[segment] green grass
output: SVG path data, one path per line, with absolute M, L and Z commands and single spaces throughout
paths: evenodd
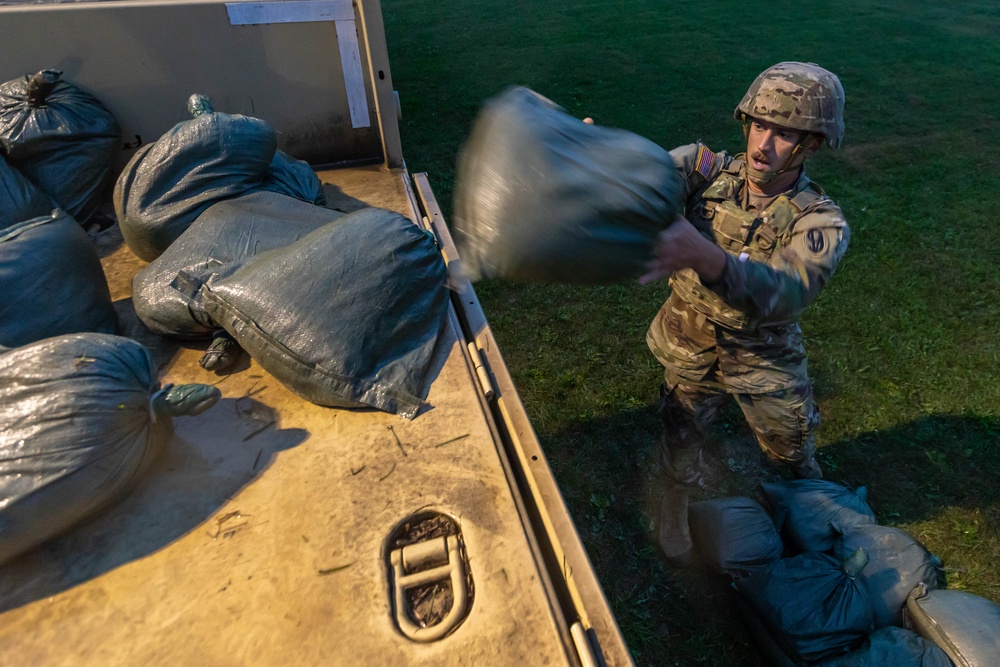
M 730 113 L 757 72 L 780 60 L 811 60 L 839 73 L 848 95 L 845 150 L 821 152 L 808 170 L 842 206 L 852 228 L 851 248 L 831 284 L 801 320 L 824 422 L 819 434 L 822 462 L 832 479 L 867 487 L 880 521 L 910 531 L 946 561 L 949 585 L 1000 601 L 1000 486 L 993 481 L 1000 464 L 1000 304 L 994 293 L 1000 282 L 997 254 L 1000 123 L 1000 6 L 990 2 L 911 0 L 907 3 L 854 0 L 759 4 L 727 2 L 669 3 L 651 0 L 524 2 L 382 0 L 394 81 L 401 94 L 403 146 L 410 171 L 425 171 L 449 215 L 456 155 L 483 101 L 513 83 L 529 86 L 577 114 L 648 137 L 667 148 L 701 139 L 716 149 L 741 150 L 741 132 Z M 667 294 L 667 287 L 626 284 L 595 288 L 494 283 L 477 284 L 477 291 L 628 644 L 639 665 L 756 665 L 764 663 L 715 582 L 697 571 L 669 570 L 658 558 L 650 525 L 656 503 L 655 447 L 660 428 L 653 410 L 661 371 L 644 344 L 645 329 Z M 738 411 L 725 412 L 717 433 L 726 455 L 751 455 L 753 448 Z M 752 480 L 731 474 L 712 494 L 746 493 Z

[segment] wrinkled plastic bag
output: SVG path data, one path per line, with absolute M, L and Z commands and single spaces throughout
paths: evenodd
M 697 550 L 711 567 L 718 572 L 737 578 L 745 576 L 778 560 L 782 556 L 783 544 L 770 516 L 755 500 L 744 497 L 713 499 L 691 503 L 688 512 L 688 520 L 692 539 Z
M 112 302 L 109 288 L 96 249 L 84 230 L 68 215 L 57 209 L 50 214 L 16 224 L 0 230 L 0 314 L 0 345 L 15 347 L 54 336 L 82 332 L 118 333 L 118 318 Z
M 444 262 L 431 235 L 398 213 L 370 207 L 356 211 L 313 232 L 294 243 L 196 276 L 184 274 L 177 285 L 186 284 L 195 316 L 205 325 L 224 328 L 260 366 L 304 399 L 320 405 L 339 407 L 373 407 L 413 419 L 426 395 L 426 378 L 435 346 L 444 325 L 449 297 Z
M 486 103 L 459 155 L 454 204 L 453 235 L 466 273 L 473 280 L 496 277 L 528 281 L 580 284 L 604 284 L 637 277 L 645 271 L 658 233 L 668 226 L 683 209 L 681 181 L 670 153 L 652 142 L 627 131 L 585 124 L 551 101 L 524 87 L 513 87 Z
M 204 385 L 160 388 L 156 379 L 156 364 L 146 348 L 133 340 L 110 335 L 88 333 L 52 338 L 14 349 L 0 349 L 0 563 L 7 560 L 56 535 L 124 495 L 161 450 L 171 434 L 171 416 L 200 413 L 220 398 L 218 389 Z
M 0 154 L 0 231 L 12 225 L 41 216 L 49 215 L 56 207 L 52 201 L 13 167 Z
M 800 479 L 788 481 L 761 484 L 761 489 L 775 523 L 785 542 L 785 546 L 794 553 L 831 550 L 842 532 L 856 525 L 868 525 L 877 523 L 874 513 L 867 503 L 867 491 L 864 486 L 854 490 L 827 480 Z
M 160 335 L 188 339 L 204 338 L 212 335 L 214 329 L 198 321 L 191 312 L 189 296 L 172 285 L 179 273 L 198 274 L 210 269 L 293 243 L 307 234 L 341 217 L 342 213 L 321 207 L 275 192 L 253 191 L 212 205 L 160 256 L 137 273 L 133 280 L 132 296 L 137 315 L 149 329 Z
M 322 189 L 316 176 L 306 164 L 286 156 L 276 157 L 277 135 L 266 120 L 196 108 L 194 118 L 178 124 L 155 142 L 139 149 L 128 163 L 119 177 L 114 190 L 115 210 L 124 239 L 134 254 L 147 261 L 153 261 L 172 244 L 202 212 L 215 203 L 261 187 L 315 203 L 322 198 Z
M 930 590 L 921 583 L 911 593 L 907 601 L 907 621 L 917 633 L 943 650 L 957 667 L 994 667 L 1000 658 L 1000 606 L 989 600 L 964 591 L 950 590 Z
M 867 554 L 860 550 L 844 561 L 827 554 L 812 552 L 776 561 L 766 568 L 735 581 L 734 585 L 750 606 L 755 610 L 775 641 L 793 662 L 817 661 L 843 654 L 857 647 L 873 630 L 873 612 L 868 593 L 857 577 L 867 562 Z
M 869 592 L 873 606 L 876 628 L 903 625 L 903 611 L 908 595 L 921 582 L 930 589 L 936 589 L 945 582 L 941 559 L 932 554 L 910 534 L 897 528 L 875 525 L 858 525 L 847 529 L 836 542 L 834 553 L 844 557 L 862 547 L 870 558 L 870 562 L 859 576 Z
M 0 85 L 0 148 L 10 163 L 80 224 L 85 225 L 97 210 L 111 185 L 115 157 L 121 146 L 121 131 L 113 114 L 94 96 L 61 79 L 62 72 L 55 70 L 43 70 L 33 75 L 21 77 Z
M 821 663 L 821 667 L 953 667 L 953 663 L 939 647 L 922 639 L 919 635 L 907 629 L 889 626 L 875 631 L 868 638 L 862 647 L 845 655 Z

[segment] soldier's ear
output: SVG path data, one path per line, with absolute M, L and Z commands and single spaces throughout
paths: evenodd
M 805 140 L 803 144 L 803 149 L 807 157 L 812 155 L 819 151 L 823 145 L 824 139 L 823 135 L 814 134 L 810 134 Z

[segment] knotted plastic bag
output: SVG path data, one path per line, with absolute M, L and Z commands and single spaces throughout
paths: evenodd
M 712 499 L 693 503 L 689 506 L 688 518 L 692 539 L 697 550 L 713 569 L 734 578 L 741 578 L 778 560 L 782 556 L 783 544 L 770 516 L 755 500 L 744 497 Z
M 869 592 L 872 601 L 876 628 L 903 625 L 903 611 L 909 593 L 921 583 L 931 590 L 943 587 L 944 577 L 941 559 L 928 552 L 926 548 L 910 534 L 898 528 L 875 525 L 858 525 L 845 529 L 835 545 L 834 552 L 844 557 L 862 547 L 871 559 L 859 576 Z
M 761 490 L 768 504 L 775 523 L 785 542 L 786 547 L 793 553 L 831 550 L 839 536 L 850 527 L 877 523 L 874 513 L 867 503 L 867 491 L 864 486 L 854 490 L 827 480 L 801 479 L 797 480 L 761 484 Z
M 160 388 L 156 378 L 156 364 L 146 348 L 130 339 L 104 334 L 88 333 L 51 338 L 18 348 L 0 350 L 0 563 L 59 533 L 123 496 L 157 455 L 171 435 L 171 416 L 200 413 L 218 401 L 219 389 L 201 384 Z
M 96 249 L 84 230 L 68 215 L 57 209 L 51 213 L 0 230 L 0 345 L 15 347 L 58 335 L 83 332 L 118 333 L 118 321 L 107 282 Z
M 181 122 L 153 143 L 138 149 L 119 177 L 114 190 L 115 211 L 126 243 L 135 254 L 146 261 L 153 261 L 182 234 L 199 215 L 214 203 L 237 196 L 255 188 L 262 188 L 318 204 L 324 198 L 318 178 L 307 164 L 276 152 L 277 138 L 275 130 L 264 120 L 241 115 L 232 115 L 214 111 L 203 96 L 195 95 L 188 101 L 195 118 Z
M 794 662 L 817 661 L 845 653 L 859 646 L 873 629 L 873 612 L 868 593 L 857 577 L 867 562 L 867 555 L 861 549 L 843 561 L 827 554 L 812 552 L 776 561 L 766 568 L 734 582 L 734 586 L 757 614 L 773 639 Z
M 670 153 L 652 142 L 628 131 L 585 124 L 551 101 L 524 87 L 513 87 L 485 104 L 459 157 L 454 200 L 454 238 L 466 273 L 473 280 L 495 277 L 538 282 L 582 284 L 604 284 L 637 277 L 645 271 L 658 233 L 668 226 L 683 209 L 681 181 Z
M 907 621 L 923 638 L 935 644 L 943 650 L 957 667 L 984 667 L 996 665 L 1000 651 L 1000 606 L 992 601 L 964 591 L 950 590 L 931 590 L 921 583 L 911 593 L 907 601 Z
M 0 148 L 10 163 L 80 224 L 86 224 L 100 206 L 110 187 L 115 157 L 121 146 L 121 132 L 115 117 L 96 97 L 61 79 L 62 71 L 48 69 L 0 84 Z
M 187 285 L 195 317 L 207 326 L 224 328 L 259 365 L 301 397 L 316 404 L 337 407 L 373 407 L 413 419 L 426 395 L 426 379 L 435 346 L 444 325 L 449 300 L 444 262 L 431 235 L 398 213 L 369 207 L 349 214 L 289 245 L 195 275 L 182 274 L 177 286 Z
M 133 280 L 132 296 L 137 315 L 148 328 L 161 335 L 186 339 L 205 338 L 212 335 L 213 328 L 198 321 L 192 314 L 188 295 L 174 287 L 173 283 L 180 273 L 197 274 L 210 269 L 293 243 L 307 234 L 341 217 L 342 213 L 321 207 L 275 192 L 253 191 L 211 205 L 197 219 L 164 253 L 137 273 Z
M 41 216 L 49 215 L 56 206 L 52 201 L 0 155 L 0 231 L 12 225 Z
M 926 641 L 912 631 L 898 627 L 889 626 L 877 630 L 870 635 L 862 647 L 845 655 L 822 662 L 820 667 L 954 667 L 946 653 L 931 642 Z

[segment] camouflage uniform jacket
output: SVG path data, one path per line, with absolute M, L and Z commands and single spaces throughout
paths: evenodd
M 671 152 L 685 185 L 686 215 L 694 226 L 728 253 L 724 274 L 717 284 L 705 285 L 691 269 L 680 270 L 671 277 L 672 294 L 652 322 L 646 337 L 648 346 L 670 375 L 691 383 L 719 386 L 732 393 L 769 393 L 808 383 L 805 354 L 798 317 L 831 278 L 849 243 L 849 229 L 840 209 L 803 173 L 790 190 L 766 201 L 757 201 L 758 211 L 749 199 L 743 157 L 714 153 L 699 143 L 679 148 Z

